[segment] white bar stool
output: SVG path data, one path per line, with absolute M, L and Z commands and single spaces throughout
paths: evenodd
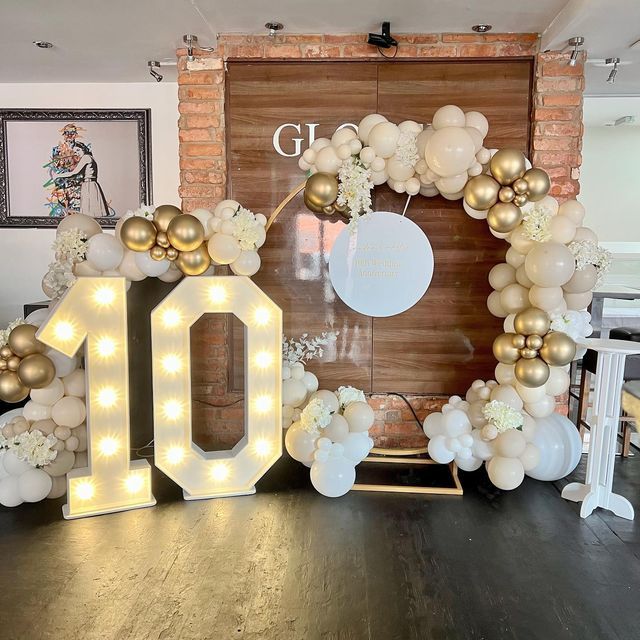
M 626 356 L 640 354 L 640 343 L 623 340 L 599 339 L 587 339 L 580 345 L 598 352 L 598 359 L 595 379 L 594 418 L 591 428 L 590 440 L 585 483 L 569 483 L 562 491 L 562 498 L 581 503 L 580 516 L 586 519 L 598 506 L 607 509 L 619 516 L 630 520 L 634 520 L 634 508 L 626 498 L 612 492 L 612 488 L 622 387 Z

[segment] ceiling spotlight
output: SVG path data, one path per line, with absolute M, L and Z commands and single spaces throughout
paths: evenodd
M 635 116 L 631 115 L 626 115 L 628 116 L 623 116 L 619 118 L 614 121 L 613 126 L 618 126 L 630 124 L 634 124 L 635 122 Z
M 214 51 L 214 47 L 207 47 L 199 45 L 197 36 L 192 34 L 183 35 L 183 42 L 187 47 L 187 57 L 188 61 L 192 62 L 195 58 L 194 53 L 194 49 L 198 49 L 202 51 L 210 52 Z
M 269 36 L 273 38 L 277 35 L 277 32 L 284 29 L 284 25 L 281 23 L 276 21 L 266 22 L 265 26 L 269 31 Z
M 488 24 L 476 24 L 478 25 L 473 25 L 471 28 L 473 32 L 480 33 L 485 33 L 491 30 L 492 29 L 492 25 Z
M 54 45 L 50 42 L 41 40 L 37 40 L 32 43 L 37 47 L 43 49 L 48 49 L 53 48 Z
M 157 82 L 161 82 L 164 76 L 154 69 L 160 69 L 160 63 L 157 61 L 148 61 L 147 64 L 149 69 L 149 73 Z
M 568 44 L 573 47 L 570 58 L 568 63 L 570 67 L 576 66 L 579 54 L 580 53 L 579 48 L 584 45 L 584 37 L 579 36 L 569 39 Z
M 616 76 L 618 71 L 618 66 L 621 61 L 619 57 L 615 57 L 605 59 L 605 65 L 613 65 L 613 68 L 611 70 L 607 79 L 607 83 L 611 84 L 615 83 Z

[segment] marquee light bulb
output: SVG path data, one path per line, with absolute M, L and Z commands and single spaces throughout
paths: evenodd
M 170 308 L 165 310 L 162 316 L 162 320 L 164 328 L 169 328 L 174 327 L 180 324 L 181 320 L 181 314 L 176 308 Z
M 162 366 L 165 373 L 170 374 L 174 374 L 179 372 L 182 368 L 182 362 L 180 358 L 177 354 L 166 354 L 162 359 Z
M 271 317 L 271 313 L 269 309 L 265 307 L 258 307 L 254 313 L 254 321 L 257 326 L 264 326 L 269 323 Z
M 166 418 L 170 420 L 176 420 L 180 418 L 183 412 L 183 407 L 181 402 L 177 400 L 167 400 L 163 405 L 163 412 Z
M 119 448 L 119 444 L 117 439 L 112 437 L 105 437 L 100 440 L 98 447 L 101 454 L 108 457 L 113 455 L 117 452 Z
M 103 337 L 98 340 L 96 348 L 98 355 L 104 358 L 108 358 L 114 355 L 116 349 L 116 345 L 115 341 L 111 338 L 107 337 Z
M 229 466 L 224 463 L 217 463 L 212 467 L 211 472 L 211 478 L 217 481 L 222 481 L 226 480 L 229 476 L 230 472 Z
M 73 325 L 67 321 L 61 321 L 56 324 L 54 331 L 56 338 L 62 341 L 67 341 L 71 339 L 75 333 Z
M 95 292 L 93 298 L 97 305 L 102 306 L 108 306 L 112 304 L 115 300 L 116 294 L 113 288 L 108 286 L 100 286 Z
M 273 405 L 273 401 L 271 396 L 265 394 L 256 397 L 255 402 L 255 408 L 258 413 L 264 414 L 270 411 Z
M 83 481 L 76 484 L 75 489 L 75 494 L 79 499 L 83 500 L 87 500 L 91 499 L 94 495 L 95 491 L 94 485 L 89 481 Z
M 254 361 L 256 366 L 261 369 L 264 369 L 272 365 L 274 358 L 272 353 L 268 351 L 261 351 L 255 354 Z
M 98 393 L 96 398 L 99 405 L 103 408 L 111 408 L 116 404 L 117 400 L 117 393 L 114 387 L 109 386 L 101 388 Z
M 129 475 L 125 481 L 125 487 L 129 493 L 137 493 L 143 488 L 144 484 L 144 479 L 141 474 L 133 474 Z
M 227 293 L 226 289 L 222 286 L 217 285 L 213 286 L 209 289 L 209 298 L 211 302 L 218 304 L 224 302 L 227 298 Z
M 265 457 L 271 453 L 272 449 L 272 443 L 268 440 L 261 438 L 256 441 L 254 446 L 255 452 L 258 457 Z
M 170 464 L 178 464 L 183 460 L 184 456 L 184 448 L 179 446 L 175 446 L 168 449 L 166 456 L 167 460 Z

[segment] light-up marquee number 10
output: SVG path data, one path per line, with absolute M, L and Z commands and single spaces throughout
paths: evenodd
M 281 311 L 248 277 L 188 277 L 176 287 L 151 314 L 153 354 L 155 464 L 181 486 L 187 499 L 215 497 L 253 493 L 255 483 L 281 455 L 281 369 L 280 348 L 282 325 Z M 74 355 L 86 339 L 87 413 L 89 467 L 68 473 L 68 501 L 62 511 L 67 519 L 155 505 L 151 489 L 151 469 L 145 460 L 130 461 L 129 401 L 126 284 L 124 278 L 80 278 L 64 296 L 37 335 L 41 341 L 69 356 Z M 234 312 L 245 325 L 245 357 L 247 412 L 244 438 L 230 451 L 204 452 L 192 442 L 189 328 L 202 314 Z

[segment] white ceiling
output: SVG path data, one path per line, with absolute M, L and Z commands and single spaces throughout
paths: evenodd
M 584 35 L 590 58 L 597 59 L 615 55 L 634 63 L 621 68 L 615 85 L 606 84 L 607 69 L 588 65 L 587 92 L 593 94 L 640 94 L 640 49 L 630 53 L 628 45 L 640 38 L 640 0 L 520 0 L 322 0 L 276 0 L 267 7 L 264 0 L 55 0 L 0 0 L 0 82 L 122 82 L 153 81 L 147 73 L 146 60 L 174 61 L 174 50 L 182 44 L 182 34 L 195 33 L 203 45 L 213 43 L 216 33 L 266 33 L 263 24 L 271 19 L 285 23 L 285 33 L 335 33 L 377 31 L 382 20 L 390 20 L 394 34 L 413 32 L 469 32 L 472 25 L 481 22 L 493 24 L 493 32 L 537 32 L 543 34 L 543 47 L 553 49 L 562 48 L 570 36 Z M 32 45 L 32 40 L 48 40 L 55 44 L 53 49 L 41 50 Z M 168 80 L 176 76 L 171 68 L 164 68 L 163 73 Z
M 607 96 L 597 96 L 585 97 L 584 104 L 584 123 L 585 127 L 595 127 L 610 126 L 617 120 L 626 116 L 631 116 L 635 118 L 635 122 L 629 124 L 619 125 L 619 127 L 640 126 L 640 96 L 627 97 Z

